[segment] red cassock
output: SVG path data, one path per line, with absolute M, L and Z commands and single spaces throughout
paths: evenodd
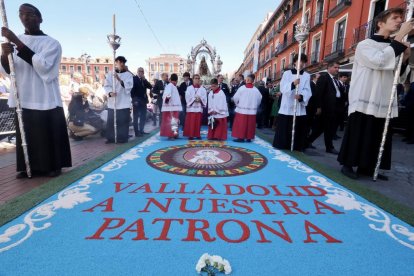
M 201 132 L 201 127 L 202 113 L 198 112 L 186 112 L 186 117 L 184 129 L 183 136 L 190 137 L 201 137 L 200 130 Z
M 213 130 L 209 125 L 208 130 L 208 134 L 207 138 L 210 139 L 226 140 L 227 138 L 227 117 L 223 118 L 216 118 L 216 126 Z
M 238 138 L 241 139 L 254 139 L 256 126 L 256 115 L 251 115 L 238 113 L 236 112 L 232 130 L 232 137 Z
M 166 112 L 162 112 L 162 119 L 160 131 L 160 136 L 171 137 L 175 137 L 173 132 L 171 129 L 171 121 L 173 116 L 178 122 L 179 116 L 179 111 L 164 111 Z

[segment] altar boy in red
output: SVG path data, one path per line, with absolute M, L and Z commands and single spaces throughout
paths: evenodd
M 256 123 L 256 118 L 257 110 L 261 102 L 262 96 L 260 92 L 253 84 L 255 77 L 252 73 L 246 79 L 246 84 L 238 89 L 236 93 L 233 97 L 233 100 L 236 106 L 235 113 L 236 111 L 232 132 L 232 136 L 236 138 L 234 141 L 237 142 L 245 142 L 243 141 L 251 142 L 255 135 Z
M 170 83 L 166 86 L 163 94 L 162 115 L 162 119 L 160 132 L 160 136 L 164 136 L 170 139 L 174 139 L 178 137 L 179 113 L 182 109 L 181 101 L 178 90 L 176 86 L 177 84 L 178 78 L 177 74 L 171 74 Z
M 211 90 L 208 95 L 208 112 L 209 116 L 208 139 L 211 140 L 227 140 L 227 118 L 229 114 L 228 111 L 228 107 L 225 94 L 220 88 L 218 84 L 218 80 L 214 78 L 210 81 L 211 87 L 210 85 Z
M 200 135 L 202 116 L 203 112 L 203 108 L 207 103 L 207 93 L 205 88 L 200 85 L 200 77 L 197 73 L 193 77 L 193 84 L 188 87 L 185 93 L 186 105 L 187 103 L 186 112 L 187 110 L 183 136 L 187 136 L 189 140 L 195 139 L 201 139 L 201 133 Z

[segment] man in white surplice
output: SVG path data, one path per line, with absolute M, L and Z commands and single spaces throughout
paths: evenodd
M 351 178 L 357 178 L 359 174 L 372 176 L 377 160 L 393 84 L 395 66 L 399 57 L 403 58 L 402 76 L 407 68 L 407 62 L 410 55 L 410 48 L 408 43 L 401 41 L 413 28 L 412 20 L 403 23 L 404 10 L 400 8 L 392 8 L 379 14 L 375 19 L 376 34 L 358 44 L 356 49 L 349 94 L 348 125 L 345 131 L 338 160 L 343 166 L 341 172 Z M 380 168 L 388 170 L 391 168 L 391 154 L 392 138 L 391 131 L 388 131 Z M 398 117 L 398 106 L 396 97 L 391 111 L 391 118 Z M 385 175 L 379 174 L 378 179 L 388 180 Z M 392 41 L 390 37 L 393 33 L 397 33 Z M 358 172 L 353 171 L 353 167 L 358 167 Z

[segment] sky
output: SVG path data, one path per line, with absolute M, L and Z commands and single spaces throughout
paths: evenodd
M 45 33 L 56 39 L 61 43 L 64 57 L 79 57 L 85 52 L 93 57 L 112 56 L 112 50 L 107 42 L 107 35 L 113 33 L 112 16 L 116 13 L 116 32 L 121 38 L 121 46 L 117 51 L 117 55 L 123 55 L 128 60 L 127 64 L 134 73 L 139 66 L 146 67 L 145 59 L 165 53 L 178 54 L 185 58 L 190 53 L 191 47 L 195 47 L 204 38 L 217 52 L 223 62 L 222 73 L 231 73 L 238 69 L 243 59 L 243 53 L 253 34 L 268 12 L 273 12 L 281 0 L 262 0 L 258 1 L 234 0 L 211 0 L 207 1 L 193 0 L 95 0 L 28 0 L 24 1 L 16 0 L 5 0 L 6 12 L 10 29 L 17 34 L 23 33 L 24 29 L 18 17 L 19 6 L 24 3 L 29 3 L 37 7 L 42 12 L 43 22 L 40 27 Z M 157 42 L 140 11 L 140 7 L 160 43 Z

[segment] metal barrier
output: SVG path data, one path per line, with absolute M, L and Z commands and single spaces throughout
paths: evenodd
M 7 104 L 7 99 L 1 98 L 0 99 L 0 140 L 6 137 L 8 137 L 9 141 L 14 137 L 16 132 L 15 111 L 13 108 L 9 108 Z

